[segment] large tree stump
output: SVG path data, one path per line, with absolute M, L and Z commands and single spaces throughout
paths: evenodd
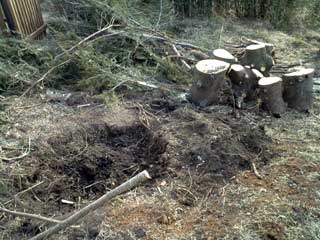
M 278 77 L 266 77 L 261 79 L 260 79 L 258 83 L 260 89 L 259 94 L 262 101 L 262 106 L 276 117 L 280 117 L 280 115 L 284 112 L 285 112 L 287 105 L 284 101 L 282 95 L 283 88 L 282 83 L 282 79 Z
M 251 69 L 238 64 L 233 64 L 230 68 L 229 73 L 228 71 L 228 76 L 230 79 L 232 84 L 233 94 L 234 94 L 236 107 L 241 109 L 242 107 L 243 102 L 246 100 L 250 101 L 256 97 L 256 91 L 258 86 L 258 82 L 261 78 L 265 77 L 259 71 L 255 69 Z
M 240 60 L 241 65 L 251 66 L 250 67 L 258 70 L 265 76 L 269 76 L 269 73 L 274 63 L 273 59 L 267 52 L 266 46 L 262 44 L 257 44 L 255 45 L 251 45 L 247 47 L 244 55 Z
M 313 83 L 314 69 L 304 69 L 291 73 L 286 74 L 283 76 L 284 86 L 284 94 L 283 92 L 284 99 L 288 104 L 289 107 L 301 111 L 307 111 L 311 108 L 313 101 Z
M 196 105 L 207 106 L 219 102 L 220 92 L 221 88 L 225 81 L 225 76 L 227 71 L 229 67 L 228 63 L 222 61 L 209 59 L 207 60 L 203 60 L 198 62 L 195 67 L 194 72 L 194 82 L 191 88 L 189 97 L 187 98 Z
M 237 62 L 237 60 L 231 53 L 224 49 L 217 49 L 215 50 L 214 50 L 212 54 L 213 54 L 213 58 L 217 60 L 223 61 L 228 63 L 233 64 Z

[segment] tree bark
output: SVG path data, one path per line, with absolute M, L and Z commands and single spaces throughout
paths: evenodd
M 251 45 L 247 47 L 246 48 L 244 56 L 240 59 L 241 64 L 246 66 L 250 66 L 250 67 L 258 70 L 265 76 L 269 76 L 269 73 L 271 69 L 274 64 L 274 62 L 271 56 L 267 54 L 267 50 L 265 45 L 259 44 L 261 45 L 255 44 L 257 45 Z
M 209 59 L 207 60 L 203 60 L 198 62 L 195 67 L 194 72 L 194 82 L 192 86 L 190 91 L 189 100 L 195 104 L 204 107 L 219 102 L 220 95 L 220 91 L 225 81 L 225 76 L 228 69 L 230 65 L 227 63 L 222 61 Z
M 287 74 L 283 75 L 284 87 L 284 91 L 283 95 L 285 100 L 290 108 L 293 108 L 299 111 L 307 111 L 311 108 L 313 101 L 313 83 L 314 69 L 302 69 L 302 70 Z
M 230 64 L 234 64 L 238 61 L 237 60 L 231 53 L 226 50 L 222 49 L 218 49 L 214 50 L 212 54 L 214 59 L 226 62 Z
M 287 105 L 284 101 L 282 95 L 283 88 L 282 83 L 282 79 L 278 77 L 266 77 L 261 79 L 260 79 L 258 84 L 260 89 L 259 94 L 260 94 L 260 98 L 262 101 L 262 106 L 268 111 L 274 115 L 274 116 L 278 117 L 282 116 L 280 115 L 285 112 Z
M 241 109 L 242 105 L 245 100 L 253 100 L 256 96 L 256 92 L 258 85 L 258 81 L 264 76 L 259 71 L 255 69 L 251 69 L 238 64 L 235 64 L 230 67 L 229 73 L 228 71 L 228 76 L 231 80 L 234 97 L 235 97 L 236 107 Z

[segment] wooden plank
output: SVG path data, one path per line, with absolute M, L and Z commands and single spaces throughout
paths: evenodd
M 16 28 L 16 32 L 23 34 L 25 31 L 26 33 L 25 26 L 21 21 L 20 19 L 22 18 L 21 14 L 15 1 L 13 0 L 12 0 L 8 2 L 8 4 L 11 8 L 11 12 L 13 17 L 14 17 Z
M 12 31 L 18 32 L 24 37 L 31 39 L 37 39 L 44 35 L 46 29 L 40 7 L 39 0 L 0 0 L 2 4 L 6 7 L 5 15 L 10 17 L 10 26 L 8 20 L 8 25 Z M 0 20 L 4 20 L 0 16 Z
M 37 27 L 34 23 L 33 17 L 34 13 L 35 12 L 30 11 L 30 10 L 29 6 L 30 2 L 29 0 L 26 0 L 21 2 L 24 2 L 25 12 L 26 13 L 25 18 L 26 19 L 28 23 L 29 29 L 28 35 L 29 35 L 33 32 L 34 32 L 35 29 L 37 29 Z
M 12 0 L 12 2 L 15 2 L 16 7 L 17 5 L 17 10 L 18 10 L 20 14 L 20 18 L 18 20 L 24 27 L 24 31 L 20 32 L 25 36 L 26 36 L 32 33 L 32 29 L 30 25 L 30 21 L 29 19 L 28 12 L 26 10 L 25 0 L 23 1 Z
M 42 12 L 40 7 L 39 0 L 29 0 L 33 3 L 32 6 L 36 9 L 35 12 L 37 13 L 37 17 L 38 27 L 42 28 L 42 26 L 46 25 L 43 18 Z M 41 31 L 40 29 L 40 32 L 38 36 L 36 37 L 39 39 L 45 35 L 46 31 L 46 27 Z
M 39 2 L 39 0 L 34 0 L 34 6 L 36 7 L 37 11 L 40 24 L 41 27 L 44 23 L 43 17 L 41 13 L 42 13 Z
M 37 18 L 36 13 L 34 9 L 32 7 L 34 3 L 34 1 L 30 0 L 26 0 L 27 4 L 28 11 L 30 15 L 32 24 L 31 23 L 32 29 L 33 31 L 39 27 L 39 26 L 37 22 Z
M 33 15 L 35 20 L 33 21 L 35 21 L 35 25 L 38 27 L 42 26 L 43 24 L 40 19 L 39 17 L 39 13 L 42 17 L 41 11 L 40 13 L 39 12 L 36 6 L 37 2 L 36 1 L 38 0 L 31 0 L 31 1 L 30 5 L 33 13 L 34 13 Z

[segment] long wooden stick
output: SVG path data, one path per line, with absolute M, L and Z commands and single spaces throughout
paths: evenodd
M 0 206 L 0 212 L 1 212 L 12 215 L 21 217 L 33 219 L 42 221 L 44 222 L 53 223 L 58 224 L 56 223 L 61 223 L 62 221 L 50 218 L 45 217 L 38 215 L 27 213 L 22 212 L 14 211 L 4 208 L 1 208 Z
M 183 42 L 172 40 L 171 40 L 168 38 L 154 35 L 146 34 L 142 34 L 142 37 L 147 38 L 145 39 L 156 40 L 162 42 L 170 42 L 176 45 L 178 45 L 182 47 L 187 48 L 195 49 L 208 51 L 210 50 L 199 46 L 194 45 L 189 43 Z
M 101 207 L 108 201 L 114 197 L 123 193 L 135 187 L 139 184 L 151 178 L 147 171 L 143 171 L 134 177 L 130 179 L 113 190 L 107 193 L 101 197 L 97 200 L 80 210 L 61 222 L 61 223 L 57 224 L 54 226 L 30 239 L 31 240 L 37 240 L 48 239 L 51 235 L 55 234 L 64 229 L 75 223 L 79 220 L 84 217 L 91 212 Z
M 75 45 L 70 48 L 64 52 L 56 56 L 55 59 L 57 59 L 64 55 L 64 54 L 69 53 L 71 52 L 93 38 L 109 30 L 113 27 L 115 26 L 119 26 L 120 25 L 115 25 L 111 24 L 99 30 L 88 36 L 80 41 Z

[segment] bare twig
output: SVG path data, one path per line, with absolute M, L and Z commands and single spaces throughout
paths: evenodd
M 255 159 L 250 161 L 252 169 L 254 173 L 258 179 L 263 179 L 263 178 L 258 171 L 256 167 L 255 162 L 258 158 L 259 160 L 259 158 L 263 152 L 262 148 L 261 150 L 257 156 L 256 155 Z
M 184 59 L 180 58 L 181 63 L 189 70 L 191 70 L 191 68 L 189 64 L 187 63 L 186 62 Z M 176 54 L 177 55 L 181 57 L 182 56 L 178 50 L 177 49 L 175 45 L 173 44 L 171 45 L 173 50 Z
M 257 178 L 262 179 L 263 178 L 258 171 L 254 162 L 251 162 L 252 169 Z
M 17 216 L 27 218 L 38 220 L 49 223 L 61 223 L 61 221 L 59 220 L 54 219 L 45 217 L 38 215 L 27 213 L 22 212 L 14 211 L 4 208 L 0 207 L 0 212 L 1 212 L 15 216 Z
M 163 42 L 167 42 L 176 45 L 178 45 L 185 48 L 196 49 L 202 50 L 209 51 L 209 50 L 202 47 L 197 46 L 189 43 L 177 41 L 175 40 L 171 40 L 168 38 L 160 36 L 153 35 L 147 34 L 142 34 L 143 37 L 147 39 L 155 40 Z
M 222 23 L 221 30 L 220 29 L 219 41 L 218 46 L 220 49 L 221 45 L 222 36 L 224 29 L 224 23 Z
M 70 62 L 72 60 L 70 59 L 67 60 L 55 66 L 50 69 L 39 79 L 30 86 L 21 96 L 22 97 L 26 95 L 36 86 L 41 82 L 45 80 L 50 74 L 60 67 Z
M 84 217 L 91 212 L 101 207 L 108 201 L 114 197 L 123 193 L 135 187 L 139 184 L 151 178 L 147 171 L 143 171 L 137 175 L 113 190 L 107 193 L 97 200 L 72 215 L 66 219 L 45 231 L 30 239 L 30 240 L 34 240 L 47 239 L 51 236 L 68 227 Z
M 55 57 L 55 59 L 57 59 L 68 53 L 69 53 L 73 51 L 77 48 L 79 47 L 88 41 L 105 32 L 109 30 L 116 25 L 113 25 L 114 20 L 112 20 L 111 24 L 97 31 L 83 39 L 73 46 L 67 50 L 60 54 Z
M 39 186 L 41 185 L 46 181 L 42 181 L 38 183 L 22 191 L 17 193 L 16 195 L 15 193 L 15 197 L 17 197 L 25 193 L 30 191 Z
M 161 21 L 163 9 L 163 0 L 160 0 L 160 8 L 158 20 L 156 25 L 156 29 L 159 29 L 159 26 Z
M 27 154 L 28 156 L 31 150 L 31 140 L 29 137 L 29 142 L 28 147 L 22 154 L 16 157 L 9 158 L 0 156 L 0 160 L 6 161 L 9 162 L 22 159 L 23 158 L 27 156 Z

